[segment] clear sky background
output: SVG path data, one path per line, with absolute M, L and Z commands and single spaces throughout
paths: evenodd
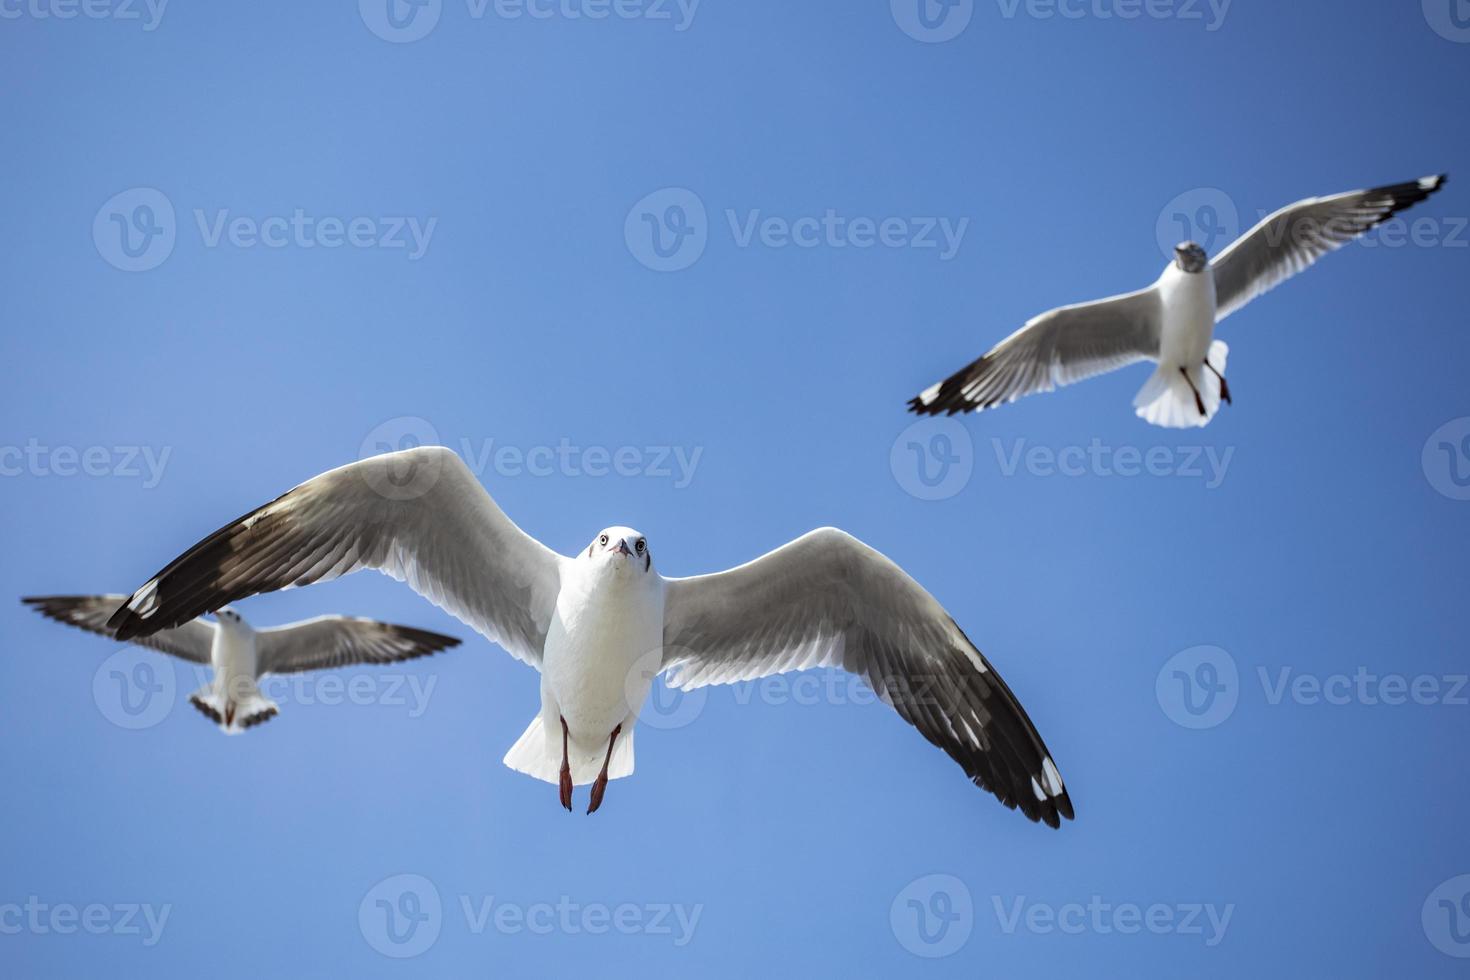
M 1470 805 L 1463 774 L 1470 719 L 1464 623 L 1470 495 L 1467 181 L 1452 181 L 1388 241 L 1350 247 L 1227 322 L 1235 403 L 1202 432 L 1152 429 L 1132 416 L 1141 367 L 949 426 L 909 431 L 903 402 L 1045 309 L 1150 283 L 1185 230 L 1216 249 L 1261 212 L 1303 197 L 1468 168 L 1463 102 L 1470 66 L 1465 4 L 1320 0 L 1164 7 L 1128 20 L 1128 0 L 1051 8 L 980 0 L 925 29 L 913 4 L 704 0 L 695 10 L 567 0 L 544 19 L 448 0 L 390 18 L 383 3 L 168 4 L 158 21 L 143 3 L 68 19 L 62 0 L 3 0 L 0 21 L 5 240 L 0 405 L 0 595 L 131 590 L 201 536 L 308 477 L 377 449 L 434 440 L 468 452 L 498 503 L 529 532 L 566 554 L 614 522 L 643 529 L 665 575 L 733 566 L 824 523 L 844 527 L 889 555 L 935 594 L 1005 676 L 1051 746 L 1079 818 L 1055 832 L 1006 811 L 892 713 L 844 683 L 726 689 L 662 706 L 638 735 L 636 776 L 613 784 L 595 818 L 560 811 L 554 790 L 499 763 L 538 707 L 536 675 L 398 583 L 372 573 L 240 604 L 263 626 L 327 612 L 369 615 L 464 636 L 462 649 L 422 662 L 276 690 L 281 716 L 239 738 L 224 738 L 187 705 L 193 669 L 49 623 L 7 599 L 0 664 L 0 970 L 8 976 L 399 977 L 725 975 L 1030 977 L 1461 976 L 1470 947 Z M 833 212 L 835 231 L 786 247 L 772 218 L 791 223 Z M 510 453 L 574 446 L 534 472 Z M 624 452 L 621 475 L 584 449 Z M 154 934 L 130 903 L 169 917 Z

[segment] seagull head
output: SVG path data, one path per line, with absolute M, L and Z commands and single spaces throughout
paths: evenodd
M 214 615 L 220 624 L 229 627 L 242 627 L 246 624 L 240 614 L 231 607 L 225 606 L 215 611 Z
M 1192 241 L 1188 241 L 1175 246 L 1175 263 L 1181 271 L 1190 274 L 1195 274 L 1204 271 L 1208 264 L 1208 255 L 1203 247 Z
M 645 574 L 651 570 L 651 554 L 646 537 L 635 529 L 620 526 L 603 529 L 591 544 L 583 556 L 587 560 L 606 563 L 615 569 L 634 569 Z

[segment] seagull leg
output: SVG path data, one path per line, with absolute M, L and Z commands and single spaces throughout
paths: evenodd
M 1196 401 L 1196 405 L 1200 415 L 1204 416 L 1208 414 L 1199 391 L 1195 385 L 1187 370 L 1184 366 L 1180 366 L 1179 370 L 1189 385 Z
M 610 734 L 607 751 L 603 765 L 591 789 L 591 796 L 587 813 L 589 815 L 596 811 L 601 805 L 608 781 L 608 770 L 614 745 L 621 731 L 621 723 Z
M 560 771 L 560 780 L 559 789 L 561 805 L 571 813 L 572 805 L 573 786 L 568 756 L 568 729 L 565 719 L 561 717 L 561 726 L 563 734 L 563 753 Z
M 1206 360 L 1205 365 L 1219 380 L 1221 384 L 1221 396 L 1226 404 L 1233 404 L 1229 386 L 1225 377 Z

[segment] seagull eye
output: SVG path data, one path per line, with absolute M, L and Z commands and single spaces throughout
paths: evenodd
M 599 544 L 603 546 L 607 545 L 609 540 L 607 534 L 602 534 L 599 539 Z
M 636 543 L 635 547 L 638 554 L 642 554 L 645 551 L 646 543 L 644 539 L 639 539 Z

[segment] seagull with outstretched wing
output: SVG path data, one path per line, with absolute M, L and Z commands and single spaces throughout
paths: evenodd
M 329 615 L 273 628 L 255 629 L 232 608 L 215 609 L 215 623 L 194 617 L 174 627 L 131 638 L 132 642 L 213 669 L 213 679 L 189 697 L 192 704 L 229 734 L 238 734 L 277 715 L 279 707 L 259 689 L 258 681 L 266 674 L 297 673 L 357 664 L 386 664 L 415 659 L 460 645 L 460 640 L 424 630 L 366 619 Z M 21 601 L 51 619 L 108 637 L 115 636 L 108 623 L 129 597 L 121 595 L 69 595 L 25 598 Z
M 1212 336 L 1218 322 L 1320 259 L 1439 190 L 1447 178 L 1440 175 L 1403 183 L 1300 201 L 1272 214 L 1210 261 L 1204 249 L 1194 242 L 1181 243 L 1158 281 L 1146 289 L 1092 302 L 1058 308 L 1038 316 L 970 365 L 910 400 L 909 410 L 921 415 L 953 414 L 987 409 L 1143 361 L 1158 365 L 1134 400 L 1137 415 L 1154 424 L 1166 427 L 1205 426 L 1231 396 L 1225 375 L 1228 345 Z
M 634 725 L 656 675 L 668 669 L 672 686 L 687 688 L 726 683 L 807 668 L 838 667 L 860 676 L 910 724 L 958 763 L 973 782 L 1031 819 L 1056 827 L 1075 812 L 1052 757 L 1015 695 L 935 599 L 889 559 L 851 536 L 831 528 L 814 531 L 761 558 L 720 574 L 665 579 L 654 568 L 648 537 L 628 527 L 608 527 L 571 558 L 556 554 L 513 525 L 458 457 L 442 447 L 423 447 L 359 461 L 317 476 L 202 540 L 136 591 L 108 622 L 119 640 L 157 635 L 252 594 L 328 580 L 360 569 L 373 568 L 401 580 L 541 672 L 541 708 L 503 760 L 511 768 L 559 786 L 561 803 L 570 810 L 574 785 L 592 784 L 588 813 L 600 807 L 608 781 L 634 772 Z

